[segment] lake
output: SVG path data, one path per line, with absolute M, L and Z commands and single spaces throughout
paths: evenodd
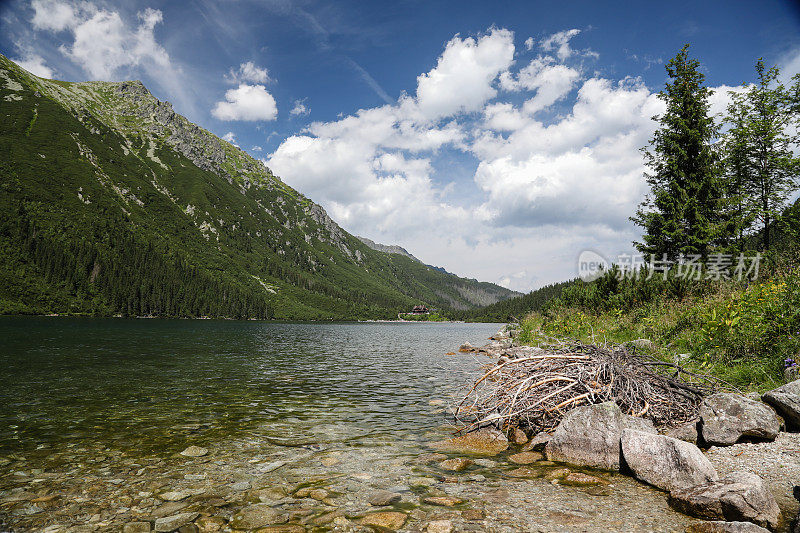
M 447 355 L 464 342 L 480 345 L 500 327 L 496 324 L 423 323 L 279 323 L 248 321 L 91 319 L 50 317 L 0 317 L 0 525 L 11 530 L 86 531 L 119 531 L 123 524 L 191 513 L 196 527 L 211 531 L 255 505 L 270 508 L 269 522 L 282 523 L 285 531 L 361 530 L 364 517 L 375 510 L 405 514 L 403 528 L 419 531 L 438 516 L 457 530 L 525 531 L 622 528 L 642 531 L 679 529 L 692 521 L 668 509 L 664 495 L 619 475 L 601 474 L 607 485 L 587 488 L 553 485 L 547 476 L 557 465 L 532 464 L 524 477 L 506 457 L 474 458 L 467 469 L 455 473 L 439 466 L 446 457 L 432 453 L 429 443 L 449 437 L 447 406 L 474 377 L 483 360 L 469 355 Z M 400 494 L 401 500 L 383 508 L 368 502 L 379 490 Z M 201 457 L 184 457 L 177 452 L 196 445 L 209 451 Z M 449 506 L 425 502 L 432 497 L 456 498 Z

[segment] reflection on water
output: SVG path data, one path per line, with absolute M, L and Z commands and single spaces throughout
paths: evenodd
M 434 415 L 427 401 L 444 396 L 466 381 L 475 364 L 468 358 L 442 355 L 465 341 L 479 343 L 498 328 L 492 324 L 407 324 L 373 323 L 313 324 L 218 321 L 38 318 L 1 318 L 0 383 L 0 454 L 54 442 L 90 439 L 150 451 L 173 445 L 170 435 L 180 435 L 174 446 L 182 446 L 186 432 L 195 433 L 199 442 L 245 433 L 255 436 L 264 433 L 310 441 L 351 439 L 362 435 L 400 435 L 442 424 L 442 415 Z M 340 435 L 343 422 L 352 428 L 353 434 Z

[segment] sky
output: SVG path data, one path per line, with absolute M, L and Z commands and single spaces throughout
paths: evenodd
M 664 104 L 656 96 L 667 80 L 664 65 L 687 42 L 713 90 L 711 112 L 723 113 L 730 92 L 753 80 L 756 59 L 781 67 L 784 79 L 800 71 L 800 2 L 785 0 L 740 1 L 620 2 L 577 1 L 562 2 L 376 1 L 196 0 L 192 1 L 0 0 L 0 51 L 38 76 L 72 81 L 141 79 L 157 98 L 172 102 L 177 112 L 259 158 L 283 180 L 319 204 L 347 231 L 382 243 L 401 245 L 425 262 L 466 277 L 493 282 L 522 292 L 576 276 L 578 254 L 589 249 L 610 258 L 630 252 L 641 231 L 628 220 L 647 192 L 641 148 L 647 144 Z

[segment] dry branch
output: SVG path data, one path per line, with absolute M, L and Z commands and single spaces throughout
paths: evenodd
M 493 366 L 476 379 L 453 412 L 462 433 L 489 425 L 501 428 L 520 427 L 534 433 L 553 430 L 569 410 L 580 405 L 614 401 L 627 413 L 651 419 L 657 426 L 675 426 L 696 418 L 702 397 L 721 388 L 724 384 L 715 378 L 687 371 L 677 364 L 661 361 L 645 355 L 629 351 L 624 345 L 603 347 L 597 345 L 569 344 L 554 341 L 536 355 L 514 359 Z

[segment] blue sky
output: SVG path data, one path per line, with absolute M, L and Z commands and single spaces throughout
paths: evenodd
M 381 242 L 401 244 L 428 263 L 444 266 L 450 271 L 524 290 L 574 276 L 579 252 L 589 248 L 608 255 L 629 251 L 638 231 L 626 220 L 646 192 L 639 149 L 653 132 L 650 117 L 661 109 L 655 94 L 666 80 L 663 65 L 686 42 L 705 69 L 708 85 L 717 89 L 711 105 L 717 111 L 724 109 L 727 91 L 752 78 L 754 61 L 760 57 L 790 73 L 800 72 L 800 5 L 789 1 L 735 2 L 306 2 L 233 0 L 184 2 L 35 0 L 0 3 L 0 51 L 38 75 L 75 81 L 141 79 L 159 99 L 172 101 L 177 111 L 260 158 L 288 183 L 322 205 L 345 229 Z

